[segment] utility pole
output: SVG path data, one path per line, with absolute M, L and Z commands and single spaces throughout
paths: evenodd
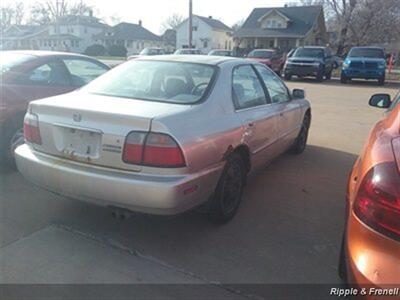
M 192 0 L 189 0 L 189 31 L 189 42 L 188 44 L 189 48 L 192 48 L 192 44 L 193 22 L 192 5 Z

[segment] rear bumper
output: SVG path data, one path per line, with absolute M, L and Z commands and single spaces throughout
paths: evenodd
M 183 212 L 203 203 L 212 195 L 223 168 L 223 163 L 217 166 L 195 174 L 167 176 L 160 176 L 117 170 L 79 163 L 36 152 L 25 144 L 16 149 L 16 163 L 19 170 L 28 180 L 50 191 L 69 197 L 104 206 L 120 207 L 134 211 L 151 214 L 172 215 Z
M 348 69 L 343 69 L 341 73 L 342 75 L 348 78 L 352 78 L 369 79 L 378 79 L 382 78 L 385 74 L 385 69 L 379 70 L 357 69 L 355 68 L 346 68 Z
M 347 245 L 346 249 L 347 255 L 347 260 L 348 280 L 350 284 L 361 288 L 365 287 L 371 293 L 362 299 L 398 299 L 400 294 L 396 295 L 397 297 L 390 295 L 386 298 L 378 294 L 381 291 L 387 290 L 387 293 L 390 293 L 390 289 L 400 288 L 400 242 L 387 238 L 364 225 L 352 212 L 347 225 Z

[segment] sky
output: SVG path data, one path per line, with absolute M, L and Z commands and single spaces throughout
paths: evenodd
M 119 17 L 121 21 L 136 23 L 141 19 L 144 27 L 157 34 L 160 34 L 161 25 L 166 18 L 175 13 L 185 16 L 188 16 L 188 7 L 189 0 L 84 0 L 84 2 L 94 7 L 94 12 L 96 16 L 103 17 L 107 23 L 111 23 L 111 16 Z M 246 19 L 254 7 L 265 7 L 282 6 L 288 2 L 292 2 L 295 0 L 193 0 L 193 13 L 203 16 L 210 16 L 221 20 L 229 26 L 234 25 L 238 20 Z M 26 7 L 38 2 L 42 2 L 46 0 L 18 0 L 23 2 Z M 11 4 L 16 0 L 0 0 L 1 6 Z M 69 0 L 73 3 L 78 0 Z

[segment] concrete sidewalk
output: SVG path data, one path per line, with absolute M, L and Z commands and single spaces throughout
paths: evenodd
M 133 285 L 137 284 L 146 285 L 149 295 L 154 298 L 164 297 L 165 289 L 172 284 L 179 286 L 186 285 L 194 286 L 198 285 L 206 297 L 210 299 L 246 299 L 241 296 L 187 272 L 176 269 L 164 263 L 149 257 L 144 256 L 122 246 L 100 238 L 92 237 L 68 228 L 59 227 L 54 225 L 43 229 L 27 237 L 21 239 L 0 249 L 0 284 L 60 284 L 64 285 L 83 284 L 114 284 Z M 174 295 L 169 295 L 174 300 Z

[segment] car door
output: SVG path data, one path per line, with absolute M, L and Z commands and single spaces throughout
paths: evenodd
M 288 89 L 281 79 L 275 74 L 263 66 L 261 65 L 256 65 L 256 69 L 262 78 L 267 89 L 272 103 L 271 105 L 275 111 L 277 111 L 279 116 L 278 121 L 278 128 L 279 150 L 282 151 L 286 150 L 293 142 L 297 136 L 301 125 L 301 110 L 300 105 L 297 101 L 292 101 L 290 93 Z
M 109 70 L 109 67 L 96 61 L 89 60 L 89 59 L 73 57 L 66 57 L 61 59 L 62 63 L 64 64 L 67 70 L 71 83 L 74 88 L 79 88 L 87 84 Z
M 278 138 L 278 123 L 277 125 L 278 112 L 271 108 L 269 97 L 259 75 L 255 71 L 254 67 L 249 64 L 237 66 L 233 69 L 232 80 L 232 96 L 235 109 L 235 112 L 242 122 L 244 130 L 244 141 L 249 147 L 251 154 L 252 165 L 256 167 L 273 158 L 276 154 L 275 143 Z

